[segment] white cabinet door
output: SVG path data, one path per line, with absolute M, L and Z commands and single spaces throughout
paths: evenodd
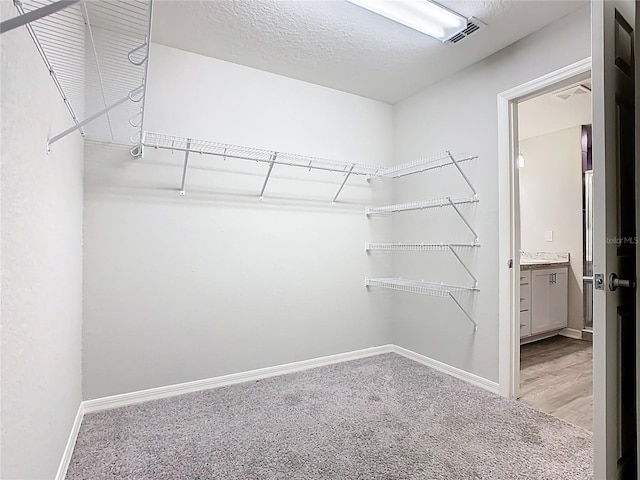
M 531 286 L 531 334 L 534 335 L 567 327 L 568 291 L 568 268 L 538 269 L 532 271 Z

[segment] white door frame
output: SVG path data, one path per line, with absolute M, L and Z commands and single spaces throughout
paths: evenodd
M 575 77 L 584 77 L 591 72 L 591 57 L 580 61 L 498 94 L 498 154 L 499 176 L 499 390 L 501 395 L 511 398 L 517 397 L 519 389 L 520 339 L 519 319 L 520 275 L 519 261 L 520 241 L 520 229 L 511 227 L 520 224 L 518 173 L 516 166 L 517 148 L 517 103 L 572 83 L 579 80 Z M 513 268 L 508 268 L 511 260 Z

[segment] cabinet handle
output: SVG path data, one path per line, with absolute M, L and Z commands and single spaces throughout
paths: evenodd
M 524 328 L 526 325 L 527 324 L 520 324 L 520 328 Z
M 520 300 L 521 302 L 526 301 L 524 300 L 526 299 L 521 297 Z

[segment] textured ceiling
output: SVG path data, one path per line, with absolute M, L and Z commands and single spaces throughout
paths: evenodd
M 342 0 L 215 0 L 211 1 L 155 1 L 152 41 L 185 50 L 352 93 L 393 104 L 514 42 L 589 2 L 574 0 L 566 1 L 444 0 L 439 2 L 468 17 L 475 16 L 489 26 L 457 44 L 443 43 Z

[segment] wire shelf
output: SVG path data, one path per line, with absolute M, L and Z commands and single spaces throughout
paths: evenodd
M 381 178 L 390 177 L 396 178 L 413 173 L 417 173 L 475 159 L 478 157 L 465 154 L 459 159 L 453 160 L 453 155 L 447 151 L 406 163 L 392 166 L 379 166 L 350 162 L 343 162 L 295 154 L 274 151 L 210 141 L 152 132 L 145 132 L 143 144 L 148 147 L 174 150 L 232 158 L 251 160 L 269 163 L 273 161 L 273 155 L 277 154 L 274 164 L 278 164 L 340 172 L 346 172 L 352 170 L 352 174 Z
M 468 312 L 465 310 L 455 295 L 460 293 L 480 291 L 477 286 L 469 287 L 458 286 L 398 278 L 365 278 L 365 287 L 379 287 L 404 292 L 431 296 L 443 298 L 450 298 L 474 326 L 474 331 L 477 331 L 478 325 Z
M 226 158 L 240 159 L 279 165 L 283 165 L 336 172 L 346 173 L 350 171 L 356 175 L 378 176 L 381 168 L 364 164 L 341 162 L 320 158 L 242 146 L 169 135 L 150 132 L 144 132 L 143 145 L 148 147 L 211 155 Z
M 147 63 L 152 9 L 150 0 L 104 0 L 96 1 L 84 0 L 38 19 L 26 25 L 42 58 L 72 117 L 77 129 L 88 139 L 126 144 L 140 142 L 143 126 L 144 98 L 146 91 Z M 56 2 L 43 0 L 14 0 L 18 13 L 23 14 L 48 6 Z M 71 129 L 49 143 L 55 142 L 75 129 Z M 95 118 L 90 121 L 82 118 L 88 115 Z M 102 111 L 100 116 L 91 115 Z M 128 96 L 128 101 L 120 101 Z
M 449 297 L 450 294 L 480 290 L 476 287 L 470 287 L 458 286 L 398 278 L 387 277 L 389 278 L 366 278 L 365 281 L 366 286 L 380 287 L 390 289 L 412 293 L 420 294 L 439 297 Z
M 374 214 L 383 214 L 414 210 L 418 210 L 455 205 L 469 204 L 479 202 L 478 198 L 458 198 L 454 199 L 450 197 L 444 197 L 430 200 L 424 200 L 392 205 L 376 207 L 368 207 L 364 210 L 367 215 Z
M 416 160 L 410 162 L 399 164 L 384 168 L 381 176 L 393 178 L 399 178 L 404 176 L 427 171 L 452 165 L 456 162 L 461 163 L 476 159 L 479 157 L 468 154 L 458 154 L 454 156 L 450 151 L 445 151 L 433 155 L 422 157 Z
M 365 250 L 370 251 L 376 250 L 381 251 L 427 251 L 444 250 L 448 251 L 452 248 L 472 248 L 481 246 L 477 243 L 403 243 L 399 242 L 393 243 L 377 243 L 371 242 L 365 244 Z

